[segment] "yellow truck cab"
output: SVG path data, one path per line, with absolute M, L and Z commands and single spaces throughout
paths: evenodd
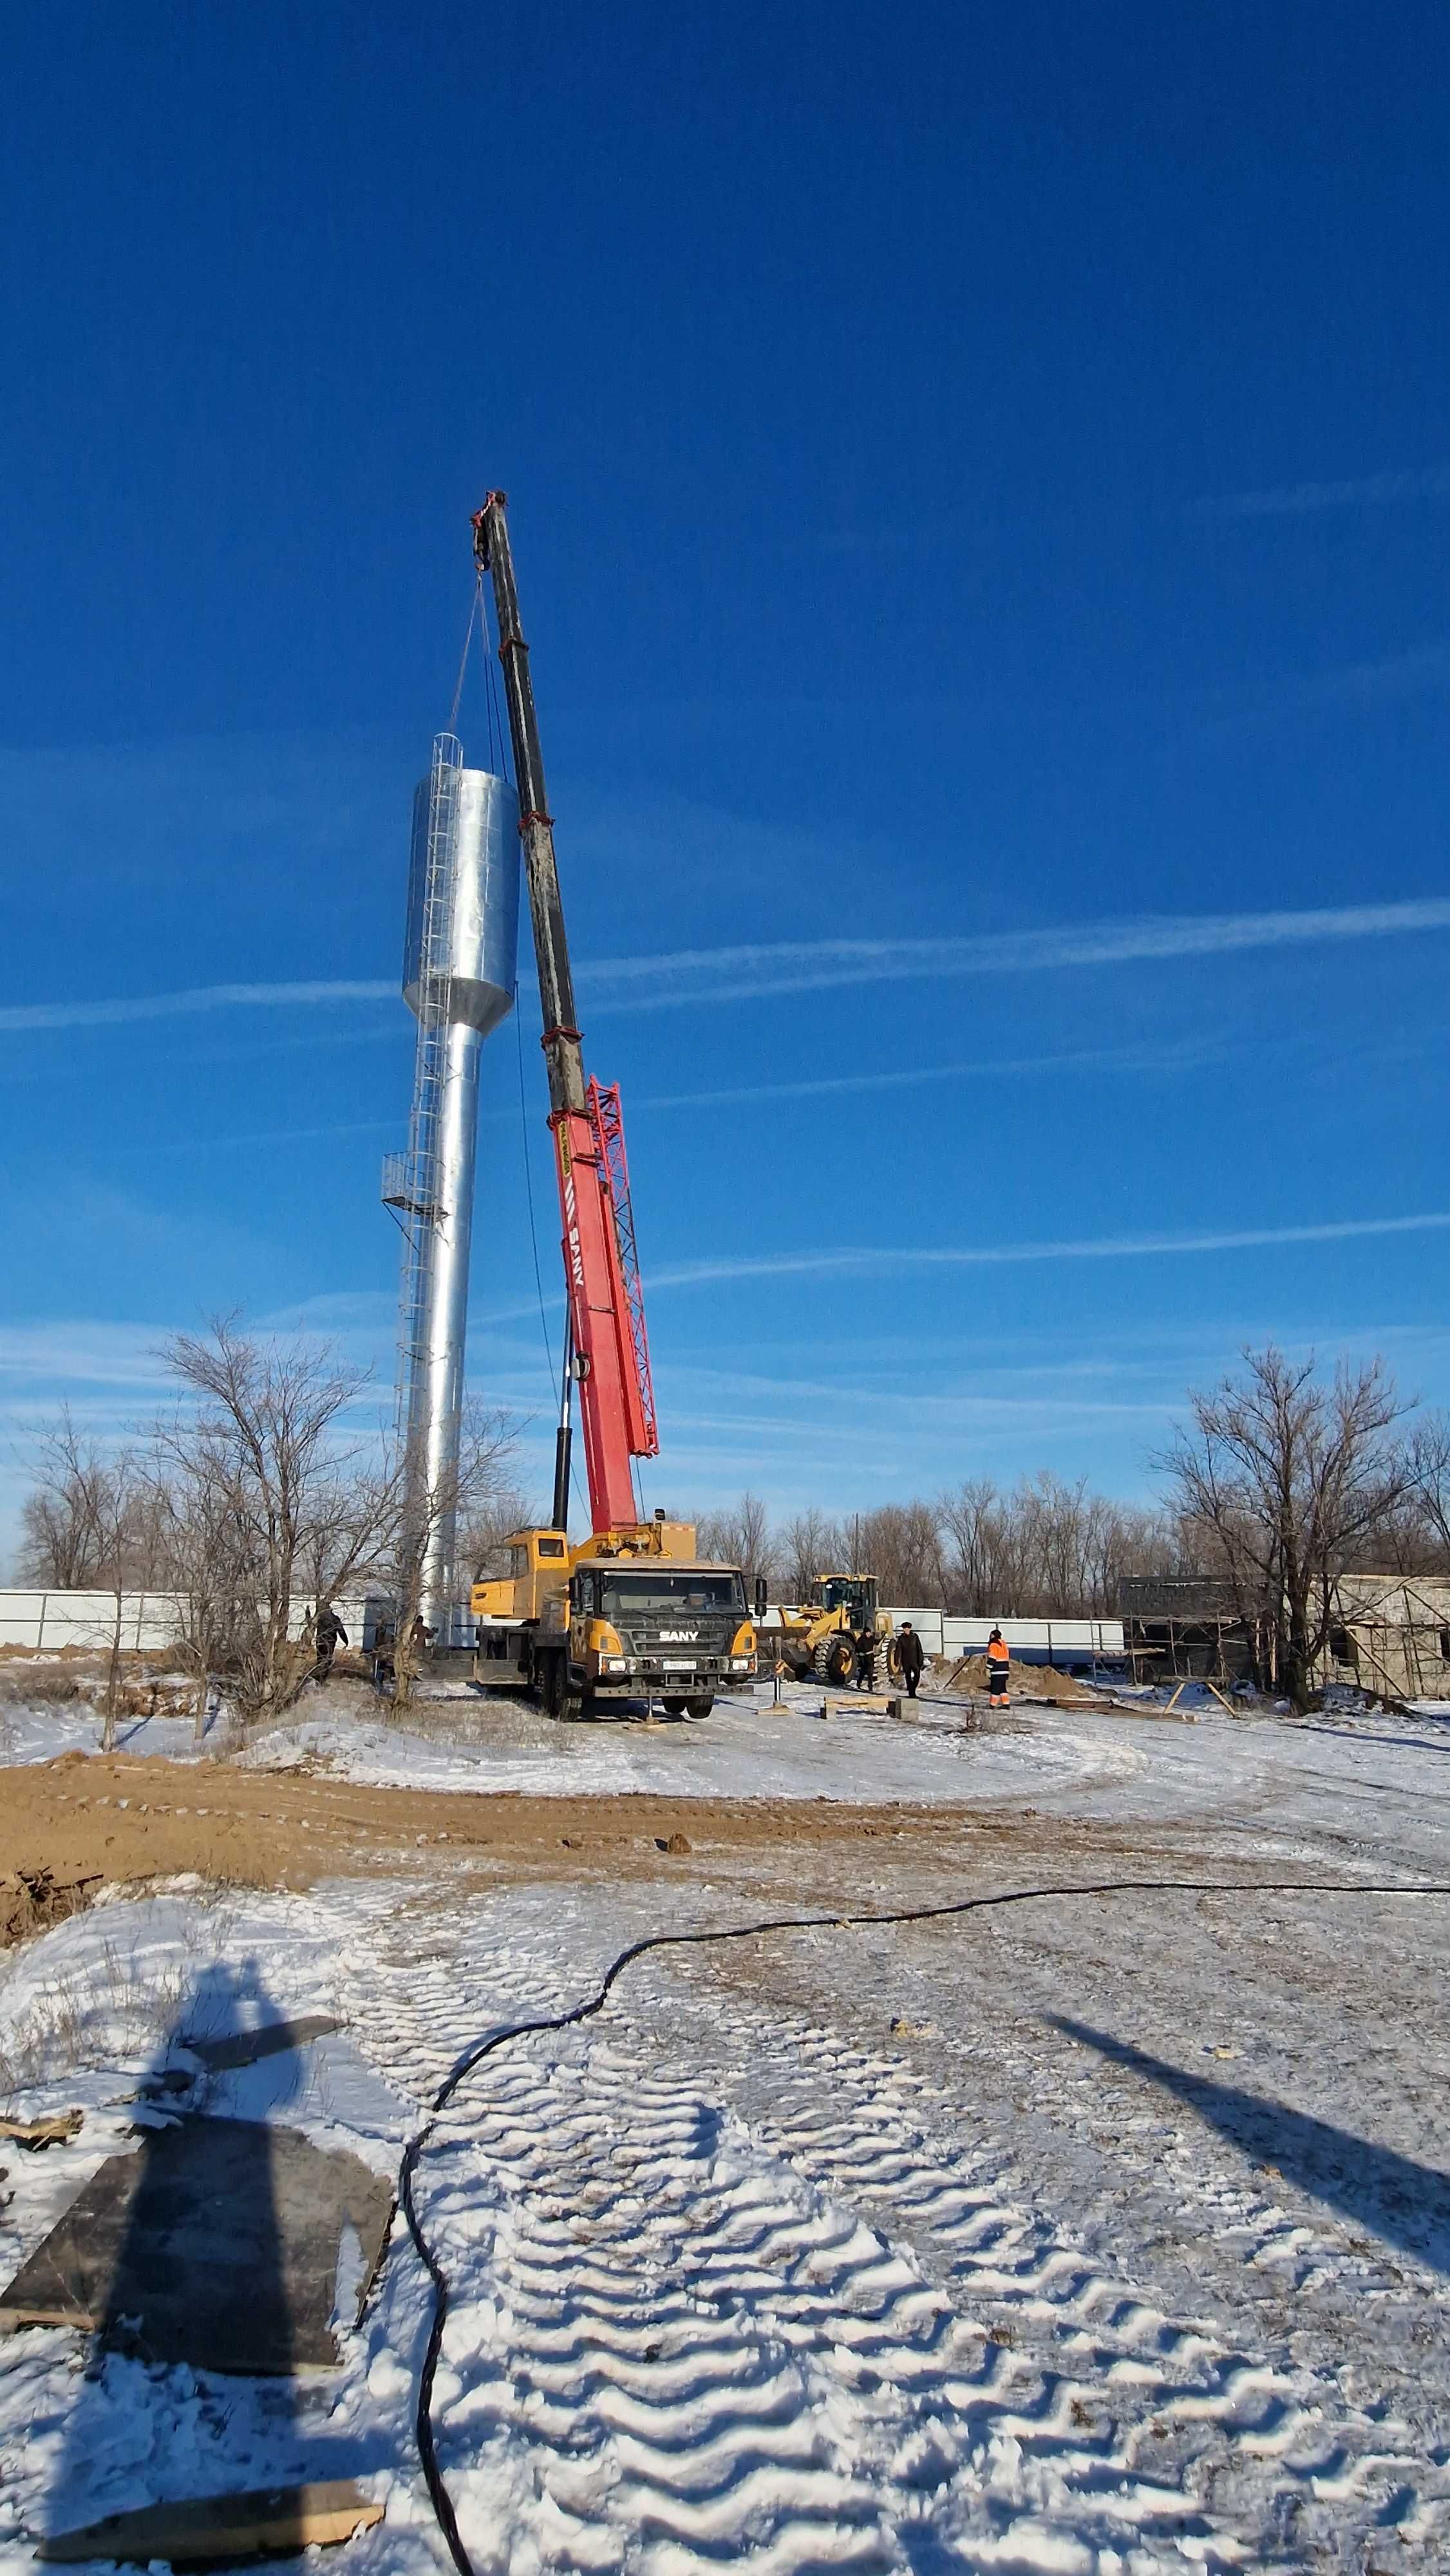
M 473 1586 L 469 1603 L 478 1628 L 474 1675 L 484 1686 L 529 1688 L 555 1716 L 588 1716 L 636 1699 L 660 1699 L 669 1715 L 706 1716 L 718 1688 L 754 1678 L 757 1638 L 739 1568 L 697 1558 L 695 1528 L 663 1518 L 589 1537 L 573 1549 L 559 1530 L 525 1530 L 512 1535 L 510 1575 Z

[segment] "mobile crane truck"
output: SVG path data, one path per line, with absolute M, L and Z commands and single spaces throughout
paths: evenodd
M 491 581 L 519 805 L 524 869 L 538 973 L 561 1218 L 567 1323 L 551 1525 L 512 1534 L 510 1576 L 473 1585 L 469 1603 L 478 1627 L 474 1671 L 481 1684 L 526 1687 L 556 1716 L 591 1715 L 637 1698 L 659 1698 L 670 1715 L 706 1716 L 719 1687 L 755 1676 L 756 1634 L 740 1568 L 698 1560 L 693 1526 L 640 1516 L 631 1461 L 657 1455 L 659 1444 L 618 1086 L 603 1087 L 585 1074 L 526 643 L 522 635 L 503 493 L 494 491 L 473 519 L 476 569 Z M 592 1532 L 575 1547 L 568 1540 L 573 1390 L 577 1386 Z

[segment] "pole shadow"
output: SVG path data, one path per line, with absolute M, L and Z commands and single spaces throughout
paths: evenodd
M 1050 2015 L 1051 2025 L 1112 2063 L 1176 2096 L 1253 2162 L 1273 2164 L 1283 2177 L 1354 2225 L 1381 2237 L 1417 2262 L 1450 2276 L 1450 2175 L 1271 2098 L 1174 2065 L 1067 2015 Z
M 297 2188 L 289 2160 L 308 2148 L 297 2132 L 268 2119 L 301 2093 L 305 2068 L 296 2050 L 269 2050 L 244 2076 L 209 2070 L 202 2053 L 233 2034 L 263 2030 L 282 2021 L 253 1960 L 218 1963 L 206 1973 L 157 2047 L 137 2090 L 138 2111 L 150 2123 L 134 2155 L 114 2156 L 73 2204 L 73 2223 L 57 2234 L 52 2269 L 76 2319 L 94 2319 L 93 2338 L 36 2527 L 54 2536 L 131 2506 L 355 2472 L 368 2465 L 357 2445 L 309 2437 L 297 2372 L 337 2358 L 327 2326 L 330 2295 L 299 2305 L 294 2216 L 282 2204 Z

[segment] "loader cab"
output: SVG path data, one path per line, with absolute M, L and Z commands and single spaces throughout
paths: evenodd
M 823 1613 L 844 1613 L 846 1623 L 853 1631 L 864 1632 L 874 1628 L 877 1614 L 877 1582 L 875 1577 L 837 1574 L 817 1576 L 810 1587 L 811 1604 Z

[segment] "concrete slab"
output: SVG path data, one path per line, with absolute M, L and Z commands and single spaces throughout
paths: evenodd
M 345 2229 L 353 2230 L 361 2256 L 348 2277 L 357 2280 L 357 2312 L 380 2261 L 393 2207 L 391 2185 L 349 2154 L 319 2149 L 298 2132 L 275 2124 L 198 2117 L 149 2134 L 136 2152 L 110 2158 L 0 2295 L 0 2328 L 36 2323 L 64 2323 L 99 2332 L 150 2362 L 255 2376 L 334 2366 L 339 2358 L 332 2327 Z

